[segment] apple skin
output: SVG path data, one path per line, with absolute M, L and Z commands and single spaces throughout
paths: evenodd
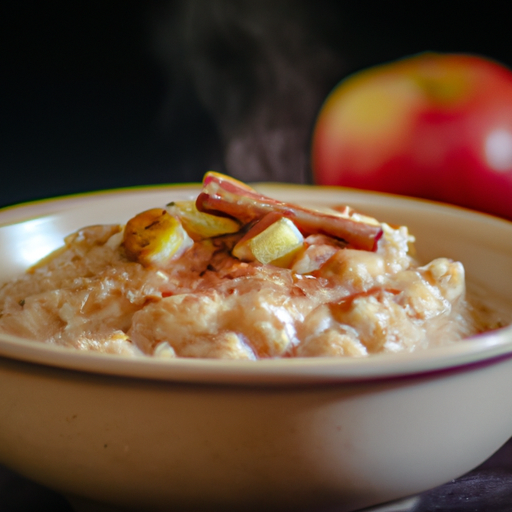
M 436 200 L 463 206 L 512 219 L 512 72 L 500 63 L 479 56 L 463 54 L 441 54 L 428 52 L 371 68 L 349 76 L 337 85 L 323 104 L 315 124 L 311 149 L 313 178 L 315 183 L 323 185 L 336 185 L 387 192 Z

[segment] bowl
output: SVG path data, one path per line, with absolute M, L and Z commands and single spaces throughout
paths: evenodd
M 161 360 L 86 353 L 2 335 L 0 349 L 0 462 L 18 473 L 67 496 L 77 510 L 321 510 L 335 507 L 338 512 L 353 510 L 422 492 L 470 471 L 503 445 L 512 434 L 512 328 L 507 327 L 449 345 L 412 353 L 376 355 L 365 358 L 326 358 L 244 361 L 184 359 Z M 463 209 L 415 199 L 338 188 L 258 184 L 257 189 L 276 198 L 303 204 L 319 205 L 344 203 L 389 223 L 406 224 L 416 236 L 419 258 L 428 261 L 441 255 L 463 261 L 470 285 L 485 291 L 489 306 L 512 312 L 512 223 Z M 138 211 L 198 195 L 198 184 L 108 191 L 21 205 L 0 211 L 0 282 L 9 279 L 61 244 L 64 236 L 86 224 L 124 222 Z

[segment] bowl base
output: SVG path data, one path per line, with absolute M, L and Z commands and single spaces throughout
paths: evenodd
M 108 504 L 103 504 L 87 499 L 74 496 L 66 496 L 66 498 L 75 512 L 128 512 L 128 509 L 116 507 Z M 414 496 L 397 500 L 383 504 L 361 509 L 353 512 L 412 512 L 419 501 L 419 497 Z M 315 512 L 337 512 L 330 507 L 328 510 L 321 510 L 315 509 Z M 187 509 L 187 512 L 208 512 L 205 510 L 193 510 Z
M 373 506 L 355 511 L 358 512 L 412 512 L 418 503 L 420 498 L 417 496 L 413 496 L 411 497 L 405 498 L 379 505 Z

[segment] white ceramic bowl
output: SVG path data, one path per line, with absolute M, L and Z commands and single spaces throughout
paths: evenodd
M 264 510 L 316 510 L 336 506 L 336 511 L 351 510 L 424 491 L 465 473 L 484 461 L 512 435 L 512 329 L 507 328 L 447 347 L 410 354 L 372 356 L 366 359 L 327 359 L 240 361 L 131 359 L 76 351 L 0 336 L 0 463 L 68 496 L 78 506 L 99 510 L 97 503 L 143 510 L 217 509 Z M 407 224 L 418 239 L 418 253 L 426 261 L 440 255 L 463 261 L 470 281 L 489 290 L 489 301 L 512 312 L 512 223 L 448 206 L 385 195 L 332 188 L 262 185 L 257 188 L 276 198 L 310 204 L 345 203 L 390 223 Z M 99 193 L 23 205 L 0 212 L 0 282 L 8 279 L 57 246 L 68 233 L 90 223 L 124 222 L 140 210 L 197 195 L 196 186 L 175 186 Z

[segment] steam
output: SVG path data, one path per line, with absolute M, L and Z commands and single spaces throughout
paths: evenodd
M 156 51 L 160 61 L 169 72 L 169 78 L 175 94 L 191 89 L 210 114 L 221 138 L 224 171 L 244 181 L 274 181 L 304 183 L 310 181 L 309 148 L 312 129 L 317 112 L 336 79 L 343 71 L 343 64 L 339 56 L 326 45 L 321 32 L 312 21 L 311 7 L 291 0 L 207 0 L 183 0 L 170 5 L 159 14 L 155 42 Z M 171 96 L 169 109 L 176 107 L 176 96 Z

